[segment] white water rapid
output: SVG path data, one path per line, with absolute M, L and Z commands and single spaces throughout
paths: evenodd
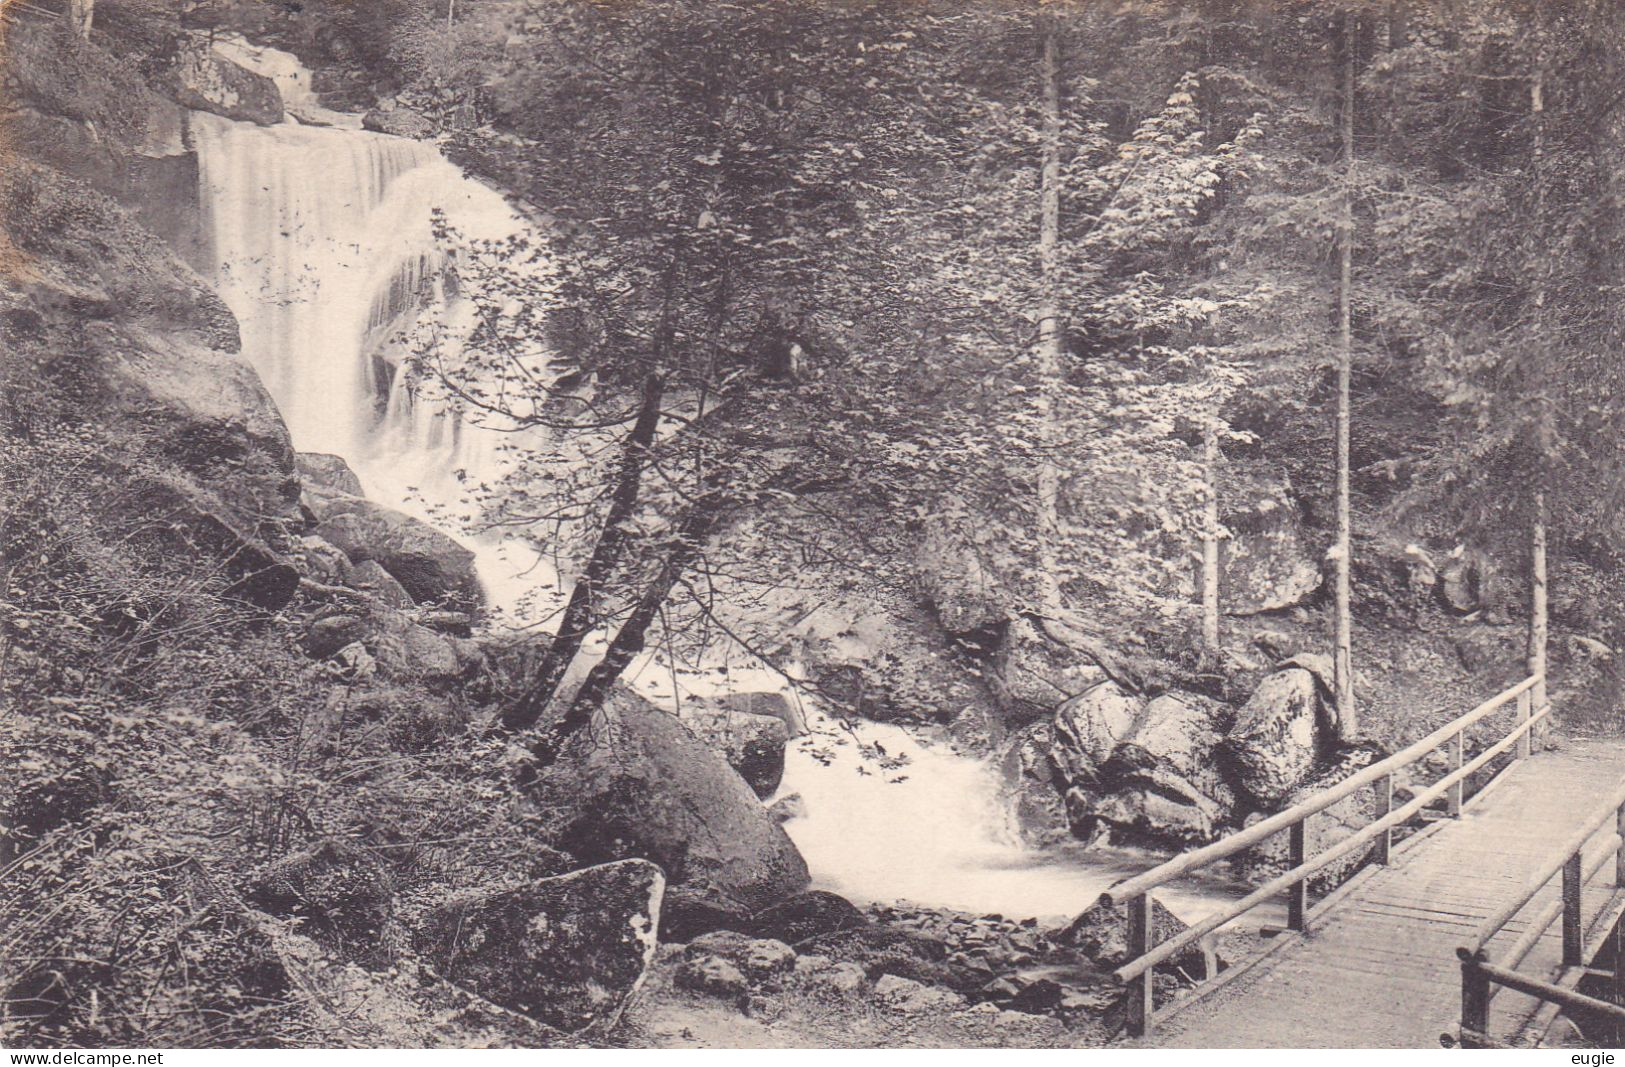
M 200 161 L 201 191 L 219 291 L 239 320 L 244 349 L 280 407 L 298 449 L 342 455 L 360 476 L 371 499 L 415 514 L 468 539 L 469 510 L 456 471 L 495 486 L 502 475 L 501 430 L 413 394 L 388 341 L 420 316 L 434 314 L 455 325 L 458 303 L 437 284 L 443 262 L 430 219 L 435 210 L 469 238 L 504 238 L 524 224 L 499 194 L 466 176 L 429 144 L 363 131 L 345 116 L 318 127 L 297 120 L 322 114 L 303 68 L 288 54 L 238 43 L 232 56 L 275 77 L 297 106 L 283 125 L 264 128 L 197 113 L 191 126 Z M 1016 846 L 1006 830 L 997 776 L 984 762 L 958 753 L 945 743 L 927 744 L 894 727 L 862 724 L 853 735 L 813 713 L 822 730 L 791 744 L 782 794 L 800 793 L 806 813 L 786 824 L 819 883 L 856 899 L 883 903 L 897 900 L 1019 917 L 1073 915 L 1125 872 L 1150 865 L 1146 856 L 1083 851 L 1038 853 Z M 559 594 L 557 577 L 529 549 L 475 537 L 483 579 L 496 607 L 506 607 L 539 585 Z M 633 685 L 656 700 L 673 698 L 671 669 L 646 657 L 628 672 Z M 1231 891 L 1197 887 L 1175 909 L 1192 919 Z M 783 681 L 763 669 L 748 677 L 735 670 L 728 683 L 735 689 L 777 689 Z M 902 762 L 888 770 L 858 755 L 860 744 L 877 743 Z M 698 671 L 679 683 L 690 695 L 705 691 Z

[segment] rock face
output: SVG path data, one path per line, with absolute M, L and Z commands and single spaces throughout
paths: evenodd
M 617 689 L 591 723 L 573 736 L 558 761 L 544 772 L 537 786 L 541 802 L 557 807 L 566 823 L 560 844 L 583 861 L 598 862 L 635 856 L 658 862 L 673 883 L 723 904 L 755 911 L 802 891 L 809 879 L 806 864 L 792 842 L 737 773 L 674 718 L 624 689 Z
M 1025 841 L 1035 847 L 1043 848 L 1070 838 L 1070 826 L 1063 798 L 1066 783 L 1055 761 L 1055 731 L 1053 722 L 1041 721 L 1028 726 L 1010 736 L 999 756 L 1000 779 L 1008 784 L 1008 803 L 1017 828 Z
M 1251 497 L 1244 507 L 1228 509 L 1220 518 L 1232 536 L 1222 543 L 1220 602 L 1228 614 L 1244 616 L 1291 607 L 1305 602 L 1322 584 L 1321 569 L 1291 495 L 1283 488 L 1273 487 Z
M 990 681 L 1005 722 L 1023 723 L 1047 716 L 1060 705 L 1100 684 L 1107 675 L 1088 655 L 1048 640 L 1028 619 L 1018 619 L 1008 624 L 996 655 Z
M 878 721 L 950 722 L 966 708 L 989 703 L 986 690 L 959 660 L 927 608 L 878 595 L 851 593 L 834 597 L 803 618 L 788 637 L 811 682 L 834 702 L 863 717 Z
M 624 860 L 536 881 L 514 890 L 449 905 L 432 915 L 418 939 L 418 949 L 446 978 L 504 1006 L 569 1032 L 609 1028 L 640 983 L 656 951 L 656 934 L 665 880 L 658 866 L 641 860 Z
M 279 124 L 284 118 L 283 103 L 278 88 L 272 79 L 248 70 L 219 55 L 206 39 L 185 35 L 174 38 L 165 59 L 164 83 L 174 99 L 184 106 L 213 113 L 231 119 L 265 125 Z
M 760 798 L 767 798 L 776 791 L 783 777 L 785 766 L 785 748 L 789 738 L 788 730 L 781 718 L 735 711 L 709 703 L 686 702 L 679 713 L 679 718 L 695 735 L 721 753 Z
M 1275 809 L 1312 775 L 1329 733 L 1325 725 L 1320 684 L 1313 673 L 1293 666 L 1267 676 L 1240 712 L 1235 725 L 1221 747 L 1235 773 L 1235 779 L 1245 793 L 1265 809 Z
M 306 489 L 305 504 L 319 520 L 314 534 L 342 550 L 354 565 L 373 560 L 395 578 L 416 603 L 444 602 L 461 610 L 476 607 L 482 599 L 472 551 L 427 524 L 396 511 L 347 494 Z
M 928 521 L 916 553 L 915 563 L 916 581 L 920 594 L 932 607 L 943 630 L 951 635 L 970 636 L 1002 627 L 1009 619 L 999 581 L 984 561 L 983 554 L 971 536 L 944 520 Z

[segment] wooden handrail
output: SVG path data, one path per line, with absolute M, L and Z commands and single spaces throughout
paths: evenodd
M 1472 943 L 1465 951 L 1475 954 L 1482 951 L 1489 941 L 1555 877 L 1572 855 L 1582 850 L 1587 842 L 1608 819 L 1616 817 L 1619 810 L 1625 803 L 1625 783 L 1610 796 L 1607 803 L 1599 807 L 1562 845 L 1555 849 L 1530 878 L 1521 894 L 1481 924 Z
M 1447 798 L 1450 816 L 1461 815 L 1464 780 L 1516 745 L 1515 761 L 1530 754 L 1533 728 L 1552 711 L 1549 703 L 1534 709 L 1535 695 L 1543 688 L 1544 678 L 1536 672 L 1405 748 L 1286 809 L 1209 845 L 1187 852 L 1150 870 L 1118 882 L 1101 894 L 1101 904 L 1128 904 L 1128 945 L 1133 957 L 1113 973 L 1118 980 L 1137 987 L 1129 997 L 1128 1030 L 1136 1037 L 1149 1032 L 1154 1011 L 1151 971 L 1242 914 L 1283 891 L 1291 891 L 1287 920 L 1294 931 L 1304 930 L 1307 920 L 1307 879 L 1334 861 L 1381 838 L 1380 860 L 1387 863 L 1392 831 L 1441 798 Z M 1176 878 L 1239 853 L 1284 830 L 1291 830 L 1290 869 L 1223 909 L 1162 943 L 1153 943 L 1151 892 Z M 1305 820 L 1378 781 L 1386 783 L 1388 813 L 1313 857 L 1305 855 Z M 1393 775 L 1454 740 L 1456 768 L 1400 807 L 1392 808 Z M 1470 761 L 1465 760 L 1464 732 L 1515 700 L 1521 713 L 1519 722 L 1503 737 Z
M 1551 925 L 1561 917 L 1565 902 L 1559 898 L 1546 907 L 1528 926 L 1522 936 L 1495 961 L 1497 965 L 1506 968 L 1515 968 L 1544 936 Z M 1618 834 L 1613 834 L 1603 844 L 1602 848 L 1582 870 L 1582 885 L 1587 884 L 1617 852 L 1622 840 Z M 1475 954 L 1477 950 L 1464 947 L 1457 950 L 1459 956 L 1463 953 Z
M 1101 895 L 1101 901 L 1108 904 L 1118 903 L 1160 887 L 1179 877 L 1250 848 L 1272 835 L 1328 808 L 1362 788 L 1410 765 L 1536 686 L 1540 678 L 1531 675 L 1406 748 L 1293 806 L 1209 845 L 1182 854 L 1152 869 L 1114 884 Z
M 1304 863 L 1283 873 L 1217 913 L 1188 928 L 1113 972 L 1121 982 L 1130 980 L 1172 957 L 1213 931 L 1273 896 L 1304 880 L 1326 865 L 1371 842 L 1379 835 L 1411 819 L 1429 804 L 1439 799 L 1452 787 L 1510 748 L 1550 710 L 1549 706 L 1542 713 L 1522 722 L 1505 738 L 1407 802 Z

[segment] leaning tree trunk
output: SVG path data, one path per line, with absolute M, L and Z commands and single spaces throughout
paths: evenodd
M 622 560 L 630 535 L 629 522 L 639 499 L 642 475 L 657 434 L 664 388 L 663 378 L 652 373 L 645 382 L 639 415 L 623 447 L 610 506 L 590 560 L 574 586 L 560 622 L 557 634 L 522 697 L 502 714 L 501 727 L 511 733 L 530 728 L 541 718 L 586 638 L 596 626 L 595 606 L 603 586 Z
M 1337 369 L 1336 458 L 1336 519 L 1334 676 L 1340 728 L 1345 739 L 1358 735 L 1352 668 L 1351 566 L 1350 443 L 1352 356 L 1352 265 L 1354 241 L 1353 195 L 1356 19 L 1351 11 L 1345 14 L 1345 29 L 1341 128 L 1344 169 L 1339 249 L 1340 270 L 1339 291 L 1339 339 Z
M 603 705 L 613 685 L 634 657 L 644 650 L 647 631 L 670 596 L 673 587 L 697 555 L 722 514 L 723 498 L 720 492 L 711 492 L 692 503 L 677 524 L 672 546 L 655 577 L 649 583 L 610 644 L 604 658 L 592 668 L 564 714 L 547 727 L 529 748 L 538 766 L 550 766 L 569 737 L 586 725 Z

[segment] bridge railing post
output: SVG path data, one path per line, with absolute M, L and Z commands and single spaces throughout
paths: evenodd
M 1562 871 L 1561 895 L 1562 899 L 1562 930 L 1563 964 L 1567 967 L 1583 966 L 1582 894 L 1584 877 L 1582 853 L 1578 850 L 1565 861 Z
M 1128 994 L 1126 1029 L 1131 1037 L 1146 1037 L 1152 1032 L 1154 1008 L 1154 966 L 1130 981 Z M 1152 898 L 1149 893 L 1143 893 L 1127 901 L 1127 950 L 1129 959 L 1139 959 L 1154 947 L 1154 935 Z
M 1385 776 L 1378 782 L 1376 796 L 1377 818 L 1383 818 L 1392 812 L 1394 807 L 1394 776 L 1390 774 Z M 1374 851 L 1375 862 L 1384 865 L 1390 864 L 1392 856 L 1393 831 L 1390 827 L 1378 836 Z
M 1488 977 L 1479 969 L 1479 959 L 1475 957 L 1462 958 L 1462 992 L 1460 1030 L 1460 1041 L 1463 1048 L 1483 1048 L 1482 1037 L 1488 1034 L 1488 1025 L 1490 994 Z
M 1459 778 L 1455 783 L 1450 786 L 1447 795 L 1447 803 L 1448 815 L 1453 818 L 1460 817 L 1463 807 L 1465 781 Z M 1465 764 L 1465 730 L 1456 732 L 1453 743 L 1453 771 L 1460 771 Z
M 1520 727 L 1528 722 L 1533 714 L 1534 709 L 1532 692 L 1526 690 L 1517 697 L 1517 707 Z M 1526 759 L 1532 754 L 1532 729 L 1526 728 L 1520 736 L 1516 748 L 1516 759 Z
M 1299 932 L 1305 931 L 1308 906 L 1308 878 L 1304 877 L 1292 885 L 1288 890 L 1288 929 Z M 1288 868 L 1296 869 L 1307 861 L 1306 836 L 1307 817 L 1289 827 L 1289 843 Z
M 1615 890 L 1625 888 L 1625 805 L 1621 805 L 1616 814 L 1616 830 L 1621 842 L 1615 853 Z

